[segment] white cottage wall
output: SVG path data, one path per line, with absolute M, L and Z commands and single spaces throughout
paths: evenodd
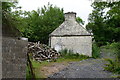
M 75 53 L 77 53 L 85 55 L 92 56 L 92 37 L 90 36 L 75 36 L 61 37 L 53 37 L 52 35 L 51 40 L 51 47 L 56 49 L 56 44 L 58 48 L 58 44 L 59 46 L 59 48 L 62 48 L 58 50 L 61 50 L 66 48 L 70 50 L 71 50 Z

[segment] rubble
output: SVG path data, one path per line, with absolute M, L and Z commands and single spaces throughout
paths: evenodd
M 40 62 L 41 62 L 45 60 L 49 61 L 53 60 L 54 62 L 60 55 L 57 51 L 51 48 L 44 44 L 40 44 L 40 42 L 35 43 L 31 42 L 29 42 L 28 45 L 28 52 L 31 58 L 32 56 L 32 59 Z

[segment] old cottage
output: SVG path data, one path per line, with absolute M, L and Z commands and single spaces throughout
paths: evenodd
M 90 33 L 76 21 L 76 13 L 72 12 L 67 12 L 69 13 L 65 13 L 65 21 L 57 28 L 48 36 L 50 36 L 49 41 L 49 45 L 56 50 L 59 51 L 66 48 L 66 49 L 71 50 L 75 53 L 83 54 L 85 55 L 92 56 L 92 38 Z

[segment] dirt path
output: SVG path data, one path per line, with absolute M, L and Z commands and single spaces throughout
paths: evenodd
M 116 75 L 110 72 L 106 71 L 104 71 L 104 68 L 103 68 L 107 62 L 102 59 L 91 59 L 93 58 L 85 60 L 78 62 L 71 62 L 70 65 L 60 71 L 59 72 L 49 76 L 51 78 L 110 78 L 114 76 L 116 76 Z
M 67 63 L 61 62 L 63 63 L 54 63 L 48 66 L 45 66 L 40 69 L 42 74 L 44 74 L 45 78 L 46 77 L 50 75 L 54 75 L 53 74 L 58 72 L 61 70 L 62 70 L 68 66 L 68 63 Z

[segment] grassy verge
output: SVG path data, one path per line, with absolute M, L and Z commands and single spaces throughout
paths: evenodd
M 47 78 L 47 76 L 42 72 L 42 68 L 48 66 L 50 66 L 56 63 L 63 64 L 64 62 L 64 65 L 68 65 L 70 63 L 68 62 L 80 61 L 84 59 L 90 58 L 87 56 L 83 55 L 75 54 L 71 51 L 67 52 L 69 51 L 64 50 L 62 51 L 61 52 L 61 57 L 56 60 L 56 62 L 52 61 L 54 62 L 50 62 L 44 61 L 40 63 L 41 62 L 34 61 L 31 59 L 32 64 L 34 69 L 33 68 L 35 75 L 35 77 L 38 78 Z M 66 52 L 65 53 L 65 51 L 66 51 Z
M 55 62 L 49 62 L 45 61 L 41 63 L 40 63 L 36 61 L 32 61 L 32 63 L 33 65 L 36 78 L 46 78 L 47 77 L 43 72 L 42 74 L 42 69 L 41 71 L 42 67 L 50 66 L 55 63 L 59 63 L 60 64 L 65 63 L 63 64 L 68 65 L 70 61 L 71 62 L 76 61 L 81 61 L 78 59 L 68 59 L 60 58 Z

